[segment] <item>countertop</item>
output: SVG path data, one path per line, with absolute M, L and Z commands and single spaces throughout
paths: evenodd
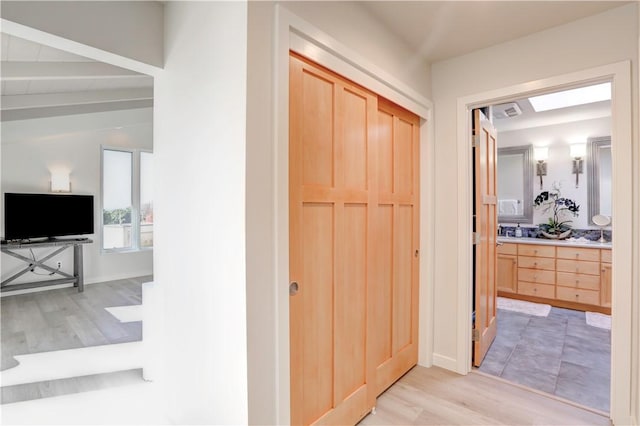
M 559 240 L 539 238 L 521 237 L 513 237 L 499 236 L 497 239 L 498 242 L 507 243 L 533 244 L 542 245 L 564 246 L 573 247 L 595 248 L 608 249 L 612 248 L 611 242 L 601 243 L 597 241 L 571 240 Z

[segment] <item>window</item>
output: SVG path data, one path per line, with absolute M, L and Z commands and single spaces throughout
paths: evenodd
M 152 190 L 153 154 L 149 152 L 116 148 L 103 148 L 102 153 L 102 246 L 103 250 L 114 251 L 135 250 L 153 247 L 153 203 Z

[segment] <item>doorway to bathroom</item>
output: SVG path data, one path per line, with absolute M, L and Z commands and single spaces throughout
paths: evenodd
M 491 158 L 474 151 L 474 181 L 473 312 L 473 364 L 479 372 L 492 375 L 572 402 L 605 413 L 610 411 L 611 379 L 611 305 L 612 235 L 610 223 L 612 198 L 611 135 L 612 131 L 611 82 L 601 81 L 519 98 L 481 108 L 496 133 L 496 170 L 487 169 Z M 491 190 L 483 191 L 492 173 L 495 178 L 495 216 L 498 224 L 495 238 L 481 234 L 488 221 L 481 211 Z M 492 317 L 495 339 L 486 333 Z M 474 150 L 478 150 L 479 137 L 474 136 Z

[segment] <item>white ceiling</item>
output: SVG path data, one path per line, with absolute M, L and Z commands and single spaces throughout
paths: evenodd
M 414 51 L 428 62 L 443 60 L 520 37 L 620 6 L 630 2 L 612 1 L 364 1 L 356 3 L 403 41 Z M 2 72 L 0 76 L 2 100 L 2 120 L 8 120 L 132 107 L 151 106 L 153 93 L 151 77 L 102 63 L 15 37 L 2 34 Z M 528 114 L 520 116 L 496 125 L 509 129 L 530 125 L 544 119 L 557 121 L 560 116 L 573 120 L 577 111 L 545 114 L 550 117 Z M 602 114 L 602 112 L 582 111 L 587 114 Z
M 406 43 L 411 49 L 431 63 L 454 57 L 544 30 L 630 3 L 629 1 L 450 1 L 364 1 L 359 3 L 389 30 Z
M 153 80 L 148 76 L 106 64 L 6 34 L 2 34 L 1 65 L 2 72 L 0 76 L 2 101 L 2 121 L 56 115 L 139 107 L 151 105 Z
M 509 118 L 494 118 L 493 124 L 499 132 L 503 132 L 512 131 L 536 127 L 541 127 L 600 118 L 611 116 L 611 101 L 605 101 L 541 112 L 535 112 L 527 98 L 515 101 L 522 111 L 521 115 Z

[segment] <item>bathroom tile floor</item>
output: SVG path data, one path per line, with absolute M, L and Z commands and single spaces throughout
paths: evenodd
M 528 387 L 558 396 L 604 412 L 609 412 L 610 400 L 610 387 L 611 331 L 587 325 L 584 312 L 552 307 L 551 311 L 547 317 L 540 317 L 499 309 L 497 317 L 498 333 L 479 370 Z

